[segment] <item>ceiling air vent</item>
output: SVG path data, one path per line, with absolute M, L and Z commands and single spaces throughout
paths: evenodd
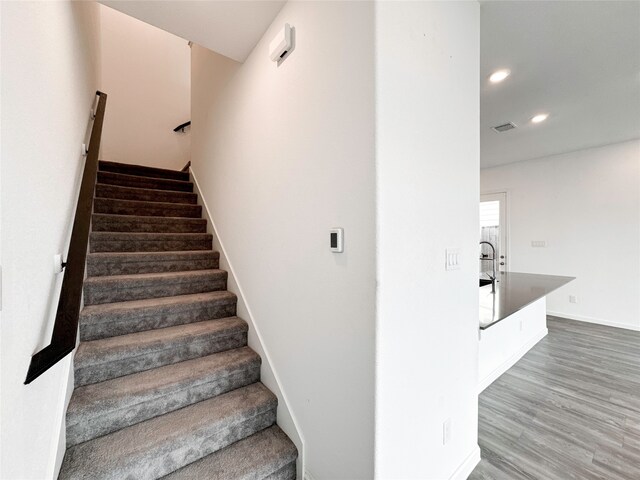
M 510 122 L 508 123 L 497 126 L 492 127 L 493 130 L 499 133 L 505 132 L 514 129 L 518 127 L 513 123 Z

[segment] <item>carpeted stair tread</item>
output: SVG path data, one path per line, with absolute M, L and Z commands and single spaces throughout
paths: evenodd
M 90 237 L 90 252 L 115 252 L 152 251 L 174 251 L 197 250 L 211 250 L 213 238 L 211 234 L 198 233 L 139 233 L 117 232 L 91 232 Z
M 127 232 L 150 233 L 206 233 L 207 222 L 206 219 L 181 217 L 145 216 L 110 214 L 93 214 L 91 227 L 93 232 Z
M 201 293 L 226 289 L 227 272 L 219 269 L 135 274 L 89 277 L 84 281 L 84 304 L 88 306 L 93 305 L 151 298 L 156 298 Z
M 106 275 L 120 275 L 142 273 L 154 273 L 174 271 L 181 271 L 215 269 L 219 267 L 219 251 L 199 251 L 161 252 L 113 252 L 91 253 L 87 255 L 87 275 L 91 277 Z
M 235 316 L 223 318 L 116 336 L 81 343 L 77 350 L 74 361 L 75 379 L 76 385 L 84 385 L 122 376 L 218 352 L 246 346 L 247 323 Z
M 163 480 L 262 480 L 268 478 L 272 480 L 296 480 L 295 461 L 297 457 L 297 450 L 295 446 L 278 426 L 274 425 L 186 466 L 164 477 Z M 270 476 L 282 472 L 280 476 Z
M 133 478 L 141 480 L 158 478 L 275 424 L 276 397 L 259 382 L 160 416 L 74 446 L 67 450 L 58 479 L 118 479 Z
M 101 160 L 98 167 L 100 171 L 105 171 L 117 173 L 122 173 L 147 177 L 161 178 L 188 181 L 189 179 L 189 173 L 185 172 L 167 169 L 115 162 Z
M 75 389 L 67 411 L 66 421 L 68 446 L 74 445 L 209 398 L 254 383 L 259 380 L 260 366 L 260 357 L 248 347 L 238 348 L 153 369 L 81 387 Z
M 187 192 L 193 192 L 193 183 L 185 181 L 140 176 L 117 173 L 102 171 L 97 171 L 97 183 L 137 188 L 154 189 Z
M 94 305 L 84 307 L 80 314 L 80 332 L 82 341 L 90 340 L 172 326 L 231 316 L 235 315 L 237 297 L 229 291 L 215 291 L 205 293 L 150 299 Z
M 186 204 L 197 204 L 197 193 L 154 189 L 148 188 L 141 188 L 104 184 L 96 183 L 95 197 L 104 198 L 115 198 L 129 200 L 135 200 L 155 202 L 175 203 Z
M 94 213 L 100 213 L 122 215 L 151 216 L 162 217 L 173 217 L 200 218 L 202 214 L 202 206 L 196 205 L 175 203 L 155 202 L 106 198 L 94 198 Z

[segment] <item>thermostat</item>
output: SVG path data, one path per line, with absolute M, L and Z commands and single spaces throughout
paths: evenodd
M 335 228 L 330 230 L 330 247 L 331 251 L 340 253 L 343 252 L 344 246 L 344 234 L 342 228 Z

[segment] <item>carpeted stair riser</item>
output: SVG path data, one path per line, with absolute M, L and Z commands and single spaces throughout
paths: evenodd
M 260 383 L 250 385 L 143 422 L 118 431 L 74 446 L 67 450 L 59 476 L 60 480 L 73 479 L 124 479 L 151 480 L 161 477 L 268 427 L 275 423 L 277 402 L 276 397 Z
M 207 222 L 205 219 L 195 218 L 160 217 L 148 216 L 119 215 L 105 214 L 94 214 L 92 217 L 92 230 L 95 232 L 127 232 L 150 233 L 206 233 Z
M 110 380 L 96 384 L 76 388 L 71 399 L 67 413 L 66 422 L 67 432 L 66 437 L 68 447 L 118 430 L 183 407 L 245 386 L 259 381 L 260 371 L 260 357 L 247 346 L 217 354 L 190 360 Z
M 98 305 L 85 307 L 80 313 L 80 331 L 81 341 L 95 340 L 120 335 L 221 318 L 235 316 L 237 297 L 228 291 L 186 296 L 182 296 L 166 299 L 150 299 L 131 302 Z
M 130 164 L 125 164 L 106 161 L 99 161 L 99 170 L 103 171 L 148 177 L 169 179 L 185 181 L 189 181 L 189 173 L 187 172 L 178 171 Z
M 193 183 L 182 181 L 130 175 L 126 175 L 117 173 L 97 171 L 97 183 L 137 188 L 189 192 L 193 192 Z
M 184 192 L 143 188 L 127 187 L 112 185 L 96 183 L 95 197 L 104 198 L 114 198 L 126 200 L 148 201 L 155 202 L 189 204 L 197 204 L 197 194 L 189 192 Z
M 202 270 L 198 271 L 157 273 L 144 274 L 90 277 L 84 281 L 84 305 L 92 305 L 165 297 L 202 293 L 226 289 L 227 272 L 220 270 Z
M 198 476 L 194 476 L 190 473 L 185 476 L 182 472 L 187 470 L 190 465 L 173 473 L 163 477 L 162 480 L 215 480 L 219 479 L 230 480 L 296 480 L 297 476 L 296 461 L 294 460 L 277 471 L 266 477 L 261 477 L 254 473 L 253 471 L 247 475 L 243 473 L 235 477 L 232 473 L 224 471 L 222 475 L 214 476 L 209 476 L 209 472 L 203 472 Z M 234 460 L 239 463 L 243 461 L 243 458 L 238 458 Z M 230 448 L 234 445 L 232 445 L 224 448 Z
M 296 461 L 294 460 L 286 465 L 276 472 L 275 472 L 262 480 L 296 480 L 297 474 Z
M 102 198 L 94 198 L 94 213 L 99 213 L 121 215 L 152 216 L 157 217 L 177 217 L 200 218 L 202 214 L 202 207 L 198 205 L 150 202 Z
M 206 234 L 158 233 L 132 233 L 110 232 L 92 232 L 90 235 L 90 252 L 137 252 L 144 251 L 148 252 L 171 251 L 204 250 L 212 250 L 212 234 Z
M 219 253 L 211 251 L 188 251 L 184 252 L 140 252 L 92 253 L 87 256 L 87 273 L 88 277 L 134 274 L 171 272 L 215 269 L 219 268 Z
M 74 362 L 75 382 L 76 386 L 87 385 L 195 358 L 242 347 L 247 343 L 247 324 L 236 317 L 232 317 L 218 320 L 168 328 L 166 332 L 150 331 L 86 342 L 79 348 Z M 191 338 L 186 335 L 192 334 Z
M 297 457 L 297 451 L 295 446 L 278 426 L 274 425 L 251 436 L 214 453 L 166 476 L 162 480 L 246 480 L 250 479 L 271 480 L 295 480 L 296 476 L 295 461 Z

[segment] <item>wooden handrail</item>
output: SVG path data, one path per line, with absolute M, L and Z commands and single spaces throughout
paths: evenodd
M 94 194 L 98 165 L 99 152 L 107 95 L 97 90 L 98 102 L 93 125 L 75 214 L 67 259 L 56 313 L 54 326 L 50 344 L 32 356 L 25 382 L 27 385 L 54 365 L 68 354 L 74 350 L 76 344 L 84 278 L 87 249 L 89 237 Z

